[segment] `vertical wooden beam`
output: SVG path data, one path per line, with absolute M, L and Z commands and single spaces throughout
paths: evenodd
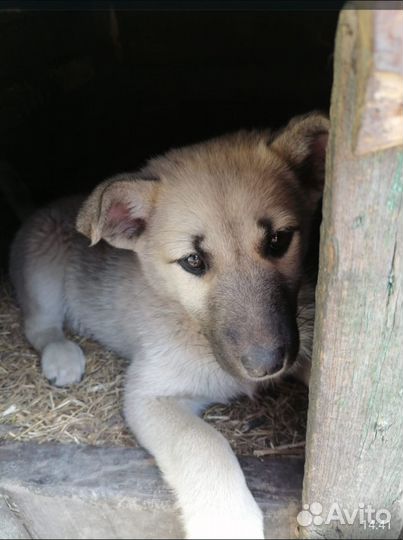
M 375 110 L 382 93 L 368 97 L 369 82 L 377 70 L 373 45 L 387 38 L 380 33 L 389 31 L 401 14 L 395 11 L 382 12 L 347 9 L 341 13 L 336 42 L 334 84 L 331 109 L 331 133 L 329 142 L 321 244 L 320 270 L 317 292 L 317 307 L 307 440 L 307 451 L 303 495 L 303 505 L 319 504 L 308 507 L 300 520 L 299 535 L 304 538 L 398 538 L 403 525 L 403 184 L 403 128 L 398 139 L 392 125 L 381 128 L 367 115 Z M 394 103 L 397 116 L 403 111 L 403 79 L 395 72 L 390 75 L 395 85 Z M 392 44 L 391 49 L 397 63 L 402 62 L 402 49 Z M 392 519 L 382 527 L 382 520 L 387 521 L 388 511 Z M 388 79 L 387 65 L 381 78 Z

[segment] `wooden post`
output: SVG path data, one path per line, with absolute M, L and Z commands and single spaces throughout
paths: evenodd
M 403 54 L 402 45 L 403 11 L 346 9 L 341 13 L 336 43 L 334 83 L 331 110 L 331 131 L 328 152 L 316 318 L 303 497 L 304 511 L 300 516 L 299 536 L 303 538 L 398 538 L 403 525 L 403 121 Z

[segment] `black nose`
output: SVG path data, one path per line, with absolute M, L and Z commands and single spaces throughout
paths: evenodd
M 249 376 L 256 378 L 260 378 L 269 375 L 273 375 L 282 369 L 285 361 L 285 347 L 283 346 L 272 349 L 260 346 L 250 346 L 247 350 L 241 357 L 241 361 Z

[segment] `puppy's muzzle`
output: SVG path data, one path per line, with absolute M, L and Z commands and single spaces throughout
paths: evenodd
M 279 373 L 284 367 L 286 360 L 286 350 L 285 346 L 275 347 L 272 348 L 260 346 L 249 346 L 245 352 L 240 356 L 241 363 L 248 377 L 252 379 L 259 379 L 271 377 Z

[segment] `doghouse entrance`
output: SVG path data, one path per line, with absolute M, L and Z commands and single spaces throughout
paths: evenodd
M 184 145 L 240 128 L 279 127 L 294 115 L 318 109 L 328 111 L 332 79 L 333 44 L 337 18 L 336 11 L 237 11 L 100 11 L 3 12 L 0 18 L 2 66 L 1 99 L 1 185 L 1 264 L 6 268 L 9 242 L 19 224 L 16 214 L 25 213 L 27 200 L 35 206 L 64 195 L 88 191 L 103 179 L 120 171 L 135 170 L 147 159 L 172 147 Z M 17 182 L 18 177 L 29 193 Z
M 3 75 L 1 85 L 0 224 L 1 228 L 0 255 L 2 274 L 0 319 L 0 441 L 25 441 L 31 444 L 57 442 L 104 446 L 136 446 L 134 438 L 125 428 L 121 414 L 121 388 L 126 364 L 95 344 L 81 339 L 89 360 L 86 379 L 75 388 L 56 391 L 41 377 L 37 355 L 28 346 L 21 332 L 19 315 L 7 277 L 8 248 L 21 220 L 30 210 L 58 197 L 89 190 L 106 177 L 121 171 L 137 169 L 148 158 L 173 147 L 192 143 L 216 135 L 243 128 L 281 127 L 294 115 L 316 110 L 328 111 L 331 91 L 334 37 L 338 15 L 337 11 L 234 11 L 112 10 L 94 11 L 2 12 L 0 20 Z M 255 402 L 243 400 L 229 407 L 215 406 L 205 416 L 226 435 L 239 455 L 254 456 L 292 456 L 302 463 L 307 401 L 307 391 L 291 381 L 271 390 Z M 253 471 L 253 459 L 247 466 Z

